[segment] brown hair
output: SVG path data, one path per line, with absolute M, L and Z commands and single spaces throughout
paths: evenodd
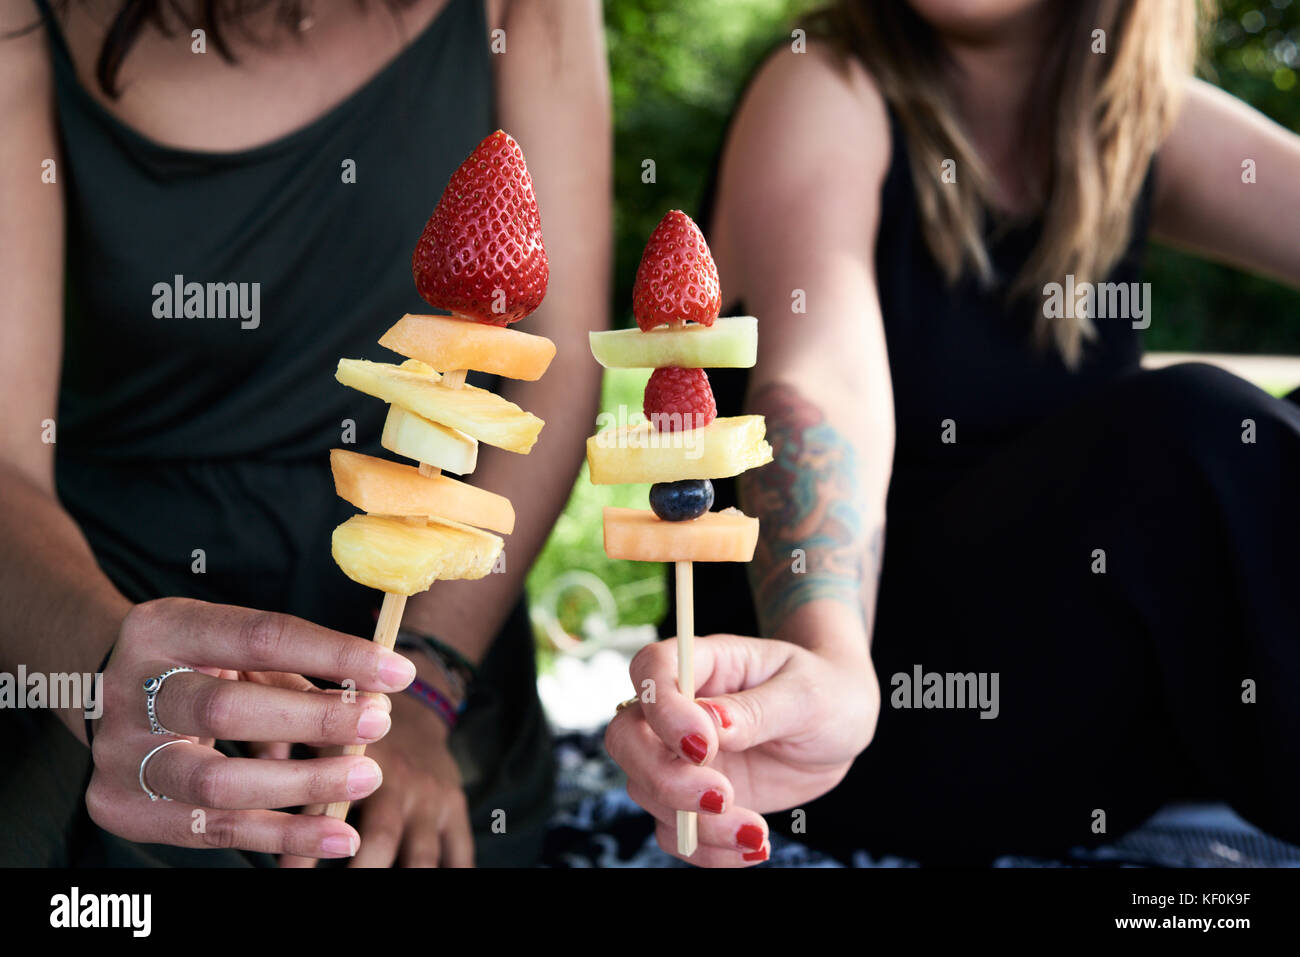
M 95 70 L 96 81 L 107 97 L 116 98 L 119 94 L 117 79 L 125 59 L 144 29 L 151 26 L 170 37 L 173 21 L 186 32 L 198 28 L 203 29 L 222 58 L 232 63 L 237 61 L 230 44 L 229 30 L 234 29 L 245 42 L 256 40 L 247 29 L 248 18 L 274 3 L 276 24 L 294 36 L 311 7 L 302 0 L 195 0 L 191 4 L 177 0 L 123 0 L 109 25 L 98 55 Z M 392 12 L 410 5 L 415 0 L 383 0 Z M 53 0 L 52 6 L 62 15 L 66 13 L 70 0 Z M 358 6 L 365 6 L 365 0 L 355 0 Z
M 1151 159 L 1173 123 L 1184 79 L 1191 71 L 1198 51 L 1196 0 L 1083 0 L 1049 4 L 1058 20 L 1043 53 L 1026 142 L 1047 157 L 1046 174 L 1032 186 L 1043 229 L 1035 250 L 1008 288 L 1011 296 L 1026 295 L 1071 273 L 1080 281 L 1101 281 L 1122 256 L 1130 238 L 1132 210 Z M 810 17 L 809 28 L 864 65 L 899 118 L 906 140 L 927 245 L 951 282 L 969 268 L 987 285 L 994 279 L 984 237 L 984 221 L 991 195 L 990 180 L 961 125 L 944 79 L 946 63 L 932 28 L 905 1 L 840 0 Z M 1034 328 L 1037 342 L 1053 344 L 1071 366 L 1079 360 L 1083 340 L 1096 334 L 1089 318 L 1049 318 L 1043 314 Z M 961 172 L 956 183 L 940 182 L 941 162 L 954 158 Z M 1096 29 L 1104 31 L 1105 55 L 1092 53 Z

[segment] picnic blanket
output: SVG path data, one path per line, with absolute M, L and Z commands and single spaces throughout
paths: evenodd
M 601 732 L 563 734 L 555 742 L 558 771 L 557 810 L 547 835 L 544 857 L 546 867 L 686 867 L 690 865 L 661 851 L 654 838 L 654 821 L 627 797 L 623 773 L 604 752 Z M 997 867 L 1300 867 L 1300 848 L 1268 836 L 1240 818 L 1224 805 L 1170 805 L 1140 827 L 1101 847 L 1074 850 L 1058 861 L 1005 855 L 992 863 Z M 772 834 L 772 857 L 762 867 L 845 867 L 840 861 L 779 834 Z M 895 857 L 874 857 L 865 849 L 853 855 L 851 867 L 915 867 L 917 862 Z

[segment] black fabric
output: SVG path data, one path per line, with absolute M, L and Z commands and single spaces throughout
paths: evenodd
M 377 455 L 386 404 L 339 385 L 332 374 L 341 356 L 392 361 L 375 340 L 402 313 L 427 311 L 410 274 L 411 249 L 451 173 L 494 126 L 493 83 L 482 0 L 452 0 L 430 25 L 368 83 L 318 120 L 265 146 L 233 153 L 183 151 L 154 143 L 109 114 L 83 89 L 47 4 L 40 3 L 50 36 L 63 156 L 59 172 L 67 197 L 68 282 L 56 466 L 59 499 L 83 529 L 103 570 L 132 601 L 175 595 L 282 611 L 349 633 L 371 636 L 379 594 L 348 580 L 330 558 L 330 532 L 355 510 L 335 496 L 327 456 L 353 427 L 356 450 Z M 516 607 L 481 669 L 486 701 L 453 735 L 479 835 L 482 863 L 530 863 L 539 847 L 551 789 L 549 735 L 536 694 L 531 631 L 523 606 Z M 188 283 L 260 283 L 260 321 L 235 318 L 157 318 L 155 283 L 171 284 L 178 274 Z M 66 851 L 73 862 L 152 863 L 157 858 L 90 826 L 84 844 Z M 9 762 L 40 760 L 16 732 L 5 743 Z M 225 854 L 165 851 L 167 862 L 214 864 Z M 490 833 L 490 814 L 505 809 L 510 837 Z M 203 549 L 206 571 L 194 572 L 195 549 Z M 355 162 L 355 182 L 344 182 L 344 162 Z
M 991 224 L 986 232 L 992 263 L 1001 282 L 985 289 L 970 275 L 949 286 L 924 243 L 902 125 L 890 109 L 892 156 L 882 189 L 875 269 L 894 393 L 896 442 L 888 506 L 889 521 L 922 508 L 1001 446 L 1123 374 L 1140 367 L 1141 345 L 1138 331 L 1125 319 L 1096 320 L 1098 339 L 1089 343 L 1079 368 L 1071 373 L 1056 352 L 1034 348 L 1029 333 L 1042 301 L 1008 301 L 1005 285 L 1015 276 L 1037 241 L 1039 223 Z M 1126 283 L 1139 281 L 1155 174 L 1150 170 L 1138 196 L 1129 248 L 1106 280 Z M 724 602 L 695 610 L 699 632 L 738 630 L 743 634 L 757 634 L 758 626 L 751 604 Z M 708 370 L 720 416 L 742 414 L 750 373 L 743 369 Z M 703 565 L 696 569 L 697 586 L 717 589 L 718 594 L 739 594 L 746 577 L 740 565 Z M 735 480 L 714 481 L 717 509 L 737 506 Z M 704 195 L 699 221 L 709 229 L 716 189 L 716 168 Z M 945 419 L 957 423 L 957 443 L 939 442 Z M 745 314 L 745 304 L 734 303 L 723 314 Z
M 1300 681 L 1300 568 L 1295 541 L 1300 529 L 1300 410 L 1218 369 L 1192 364 L 1157 372 L 1141 372 L 1139 332 L 1125 319 L 1102 319 L 1077 372 L 1032 345 L 1029 324 L 1042 302 L 1008 303 L 1004 286 L 1026 259 L 1037 235 L 1036 223 L 989 232 L 990 250 L 1002 283 L 986 292 L 969 279 L 949 287 L 925 245 L 902 130 L 891 112 L 893 156 L 882 190 L 876 268 L 895 399 L 896 442 L 873 653 L 882 688 L 882 714 L 874 741 L 838 788 L 807 806 L 802 842 L 846 856 L 858 848 L 937 861 L 974 862 L 1009 853 L 1050 855 L 1107 840 L 1142 821 L 1167 800 L 1193 793 L 1223 799 L 1256 825 L 1296 842 L 1300 715 L 1293 698 Z M 1000 715 L 989 721 L 973 710 L 892 708 L 892 675 L 912 675 L 917 664 L 927 672 L 1000 674 Z M 721 597 L 745 594 L 742 565 L 697 565 L 696 632 L 758 633 L 752 603 Z M 1108 281 L 1138 282 L 1153 183 L 1150 171 L 1134 210 L 1131 245 Z M 746 373 L 710 370 L 721 416 L 743 410 Z M 735 482 L 715 482 L 719 508 L 735 504 Z M 1258 682 L 1258 704 L 1242 703 L 1245 680 Z M 956 444 L 940 441 L 944 419 L 956 422 Z M 1242 442 L 1246 419 L 1255 422 L 1255 443 Z M 773 829 L 789 829 L 790 815 L 771 815 Z M 1096 810 L 1105 811 L 1105 833 L 1093 833 Z M 1106 571 L 1094 573 L 1097 549 L 1105 552 Z M 700 222 L 710 221 L 711 189 Z
M 1215 367 L 1189 363 L 1161 370 L 1131 373 L 999 450 L 925 509 L 903 519 L 891 514 L 873 645 L 883 704 L 876 737 L 837 790 L 808 806 L 807 839 L 834 851 L 858 846 L 934 860 L 973 862 L 1008 853 L 1048 855 L 1112 840 L 1170 801 L 1192 796 L 1226 801 L 1251 823 L 1292 843 L 1300 843 L 1300 714 L 1294 698 L 1300 683 L 1300 562 L 1295 539 L 1300 530 L 1300 410 Z M 999 674 L 999 715 L 989 721 L 973 710 L 895 709 L 893 675 L 912 675 L 917 664 L 930 672 Z M 1093 834 L 1094 813 L 1105 811 L 1106 832 Z M 1242 442 L 1245 419 L 1255 423 L 1255 443 Z M 1255 703 L 1246 703 L 1246 681 L 1253 682 Z

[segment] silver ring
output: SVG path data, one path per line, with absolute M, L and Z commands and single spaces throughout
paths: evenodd
M 178 743 L 187 743 L 188 739 L 184 738 L 175 738 L 159 745 L 147 753 L 141 761 L 138 774 L 138 778 L 141 789 L 148 795 L 151 801 L 171 801 L 172 799 L 164 795 L 152 791 L 145 782 L 145 772 L 148 761 L 156 754 L 165 748 Z
M 179 666 L 170 669 L 157 676 L 147 678 L 143 684 L 143 689 L 146 695 L 146 703 L 147 713 L 151 734 L 163 734 L 174 733 L 163 727 L 157 719 L 156 712 L 156 697 L 166 679 L 175 674 L 183 672 L 193 672 L 194 669 L 183 666 Z

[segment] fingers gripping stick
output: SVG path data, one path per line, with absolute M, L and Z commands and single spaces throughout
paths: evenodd
M 694 625 L 693 602 L 693 563 L 689 561 L 676 561 L 675 568 L 678 655 L 678 682 L 681 693 L 694 701 L 695 691 L 693 640 Z M 690 857 L 698 847 L 698 812 L 678 810 L 676 814 L 678 851 L 682 856 Z
M 386 649 L 393 650 L 407 598 L 405 595 L 390 593 L 385 593 L 373 641 Z M 346 819 L 351 801 L 341 801 L 328 804 L 324 812 L 326 816 L 340 820 Z M 338 752 L 344 755 L 363 755 L 366 749 L 364 745 L 347 745 Z

